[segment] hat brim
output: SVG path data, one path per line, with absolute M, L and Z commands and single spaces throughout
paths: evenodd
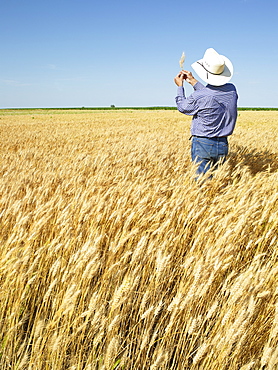
M 211 85 L 216 86 L 221 86 L 229 82 L 233 75 L 233 66 L 230 60 L 226 57 L 222 55 L 221 57 L 223 58 L 225 62 L 225 66 L 223 71 L 220 75 L 213 74 L 207 71 L 202 65 L 203 59 L 201 59 L 191 65 L 194 70 L 202 80 Z

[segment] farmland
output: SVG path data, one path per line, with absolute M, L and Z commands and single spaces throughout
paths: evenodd
M 0 111 L 0 240 L 1 244 L 0 257 L 0 369 L 87 370 L 111 370 L 197 369 L 222 370 L 277 369 L 278 363 L 278 137 L 278 111 L 240 111 L 237 126 L 229 142 L 230 152 L 228 161 L 214 173 L 213 180 L 204 182 L 194 181 L 195 170 L 190 161 L 190 118 L 172 110 L 54 110 Z

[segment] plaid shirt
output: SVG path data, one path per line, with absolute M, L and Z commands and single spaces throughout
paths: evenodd
M 193 86 L 194 92 L 186 98 L 183 87 L 178 87 L 178 91 L 176 99 L 177 109 L 182 113 L 193 116 L 191 128 L 191 135 L 195 136 L 212 137 L 219 137 L 231 135 L 235 127 L 237 116 L 237 101 L 238 97 L 235 85 L 228 83 L 222 86 L 202 85 L 199 81 Z

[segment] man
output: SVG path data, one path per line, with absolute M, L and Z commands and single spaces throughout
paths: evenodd
M 192 64 L 192 67 L 200 78 L 208 84 L 205 86 L 195 79 L 191 72 L 183 70 L 176 76 L 174 80 L 178 88 L 176 100 L 177 108 L 181 113 L 193 116 L 192 120 L 191 131 L 192 138 L 191 155 L 192 161 L 198 164 L 197 173 L 202 174 L 206 173 L 210 168 L 214 168 L 220 163 L 224 162 L 228 153 L 228 141 L 227 137 L 232 134 L 236 123 L 237 115 L 237 101 L 238 97 L 235 86 L 229 82 L 233 74 L 233 66 L 230 60 L 224 56 L 219 54 L 214 49 L 210 48 L 206 50 L 203 58 Z M 185 95 L 183 85 L 184 80 L 193 86 L 194 92 L 186 98 Z

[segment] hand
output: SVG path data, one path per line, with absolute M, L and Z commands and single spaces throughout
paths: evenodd
M 175 82 L 177 86 L 183 86 L 183 82 L 186 76 L 185 75 L 184 71 L 182 71 L 174 78 L 174 82 Z
M 184 70 L 180 72 L 187 77 L 185 78 L 188 83 L 193 86 L 198 82 L 193 76 L 191 72 L 190 71 L 186 71 Z

